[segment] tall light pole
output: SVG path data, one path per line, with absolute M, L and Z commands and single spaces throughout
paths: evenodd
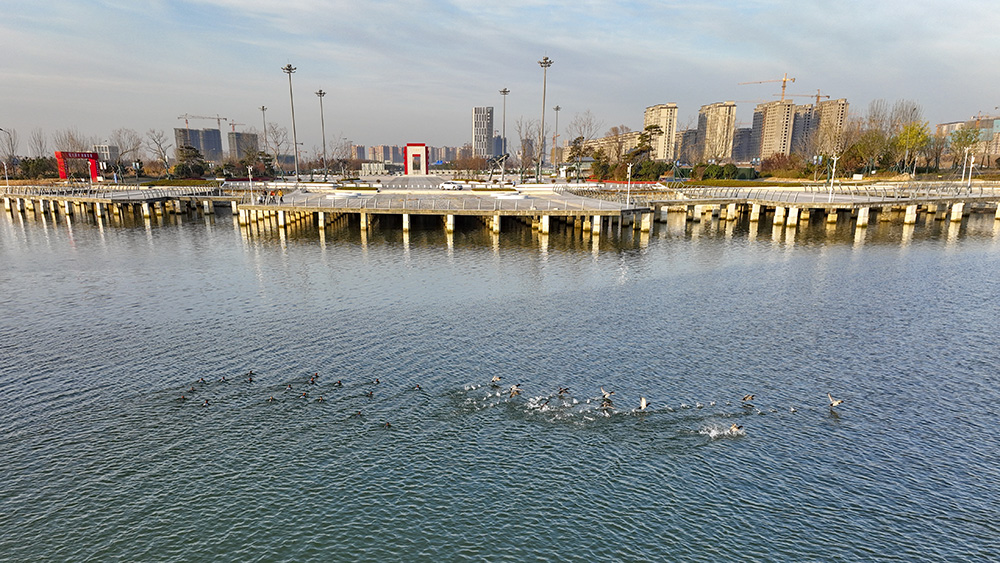
M 553 108 L 555 112 L 555 130 L 553 136 L 553 150 L 557 149 L 557 139 L 559 135 L 558 132 L 559 131 L 558 124 L 559 112 L 562 108 L 558 105 Z M 554 160 L 552 164 L 557 164 Z
M 9 187 L 9 182 L 8 169 L 6 160 L 3 160 L 4 173 L 5 177 L 5 181 L 8 189 Z M 11 154 L 13 150 L 13 144 L 12 136 L 10 132 L 4 129 L 0 128 L 0 130 L 8 135 L 10 148 L 11 148 Z M 10 155 L 13 156 L 13 154 Z
M 299 152 L 297 140 L 294 109 L 294 103 L 292 87 L 292 75 L 297 69 L 289 63 L 284 67 L 282 67 L 282 71 L 288 75 L 289 82 L 290 100 L 293 135 L 295 171 L 296 181 L 299 181 Z
M 265 149 L 265 154 L 268 154 L 269 148 L 267 137 L 266 112 L 267 108 L 263 105 L 258 108 L 262 113 L 262 117 L 263 133 Z M 265 175 L 266 173 L 266 166 L 265 168 Z M 276 166 L 277 162 L 274 163 Z
M 498 92 L 502 95 L 503 100 L 502 121 L 502 152 L 507 155 L 507 141 L 505 128 L 506 114 L 506 98 L 510 91 L 505 87 Z
M 315 92 L 319 99 L 321 112 L 321 132 L 323 139 L 322 143 L 323 151 L 323 159 L 322 159 L 324 171 L 324 182 L 326 182 L 328 174 L 327 171 L 327 161 L 326 156 L 327 154 L 326 147 L 325 124 L 323 106 L 323 97 L 327 94 L 321 89 Z
M 541 178 L 541 169 L 544 158 L 544 130 L 545 104 L 547 76 L 547 69 L 555 62 L 545 56 L 538 63 L 543 69 L 543 92 L 542 109 L 541 124 L 539 134 L 538 160 L 536 170 L 536 178 L 539 182 Z

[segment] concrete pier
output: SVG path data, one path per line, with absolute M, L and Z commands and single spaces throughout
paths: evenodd
M 406 213 L 402 214 L 402 228 L 404 232 L 409 231 L 410 229 L 410 214 Z
M 775 226 L 783 226 L 785 223 L 785 207 L 781 206 L 777 206 L 775 209 L 773 224 Z
M 788 211 L 786 222 L 786 226 L 794 228 L 797 227 L 799 222 L 800 208 L 796 207 L 790 207 Z
M 918 205 L 907 205 L 906 208 L 904 218 L 904 224 L 912 225 L 917 222 L 918 210 Z
M 750 222 L 758 222 L 760 219 L 761 209 L 761 205 L 757 203 L 753 203 L 751 206 L 750 217 Z
M 869 207 L 865 207 L 858 209 L 857 219 L 856 226 L 861 228 L 869 226 Z
M 950 219 L 951 222 L 961 222 L 962 220 L 964 208 L 964 203 L 954 203 L 951 208 Z

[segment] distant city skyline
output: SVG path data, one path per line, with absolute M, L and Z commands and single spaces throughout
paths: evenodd
M 267 106 L 266 120 L 291 130 L 288 82 L 280 67 L 293 63 L 297 129 L 304 152 L 321 146 L 319 102 L 313 92 L 324 89 L 327 142 L 347 140 L 360 145 L 423 143 L 438 146 L 461 146 L 471 141 L 469 107 L 502 105 L 500 89 L 509 88 L 506 104 L 507 125 L 541 118 L 542 72 L 536 61 L 546 55 L 555 62 L 547 71 L 547 106 L 561 105 L 561 140 L 574 115 L 590 110 L 606 129 L 616 125 L 642 129 L 642 107 L 677 103 L 679 131 L 697 126 L 699 108 L 715 102 L 737 101 L 737 126 L 749 126 L 757 101 L 778 99 L 781 83 L 738 84 L 795 77 L 787 91 L 801 105 L 817 92 L 851 100 L 851 115 L 862 115 L 871 100 L 914 100 L 930 125 L 998 113 L 1000 70 L 989 62 L 1000 41 L 995 31 L 1000 20 L 991 2 L 963 0 L 946 4 L 926 1 L 846 2 L 782 1 L 672 3 L 644 1 L 616 1 L 599 3 L 510 1 L 499 5 L 460 0 L 433 3 L 385 2 L 376 4 L 299 0 L 294 3 L 219 0 L 163 1 L 149 3 L 9 0 L 0 27 L 4 79 L 0 85 L 0 127 L 18 131 L 22 153 L 31 130 L 40 129 L 48 135 L 71 128 L 101 141 L 117 128 L 171 132 L 184 114 L 227 117 L 241 131 L 261 131 L 261 106 Z M 208 128 L 216 124 L 200 120 L 191 127 Z M 548 113 L 546 124 L 551 131 L 554 114 Z

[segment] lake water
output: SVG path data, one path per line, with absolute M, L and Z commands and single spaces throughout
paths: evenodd
M 659 223 L 649 236 L 612 229 L 597 244 L 557 227 L 544 241 L 527 227 L 507 223 L 499 236 L 463 222 L 451 238 L 437 224 L 420 221 L 408 235 L 388 223 L 362 236 L 357 224 L 335 224 L 322 236 L 308 228 L 246 236 L 228 215 L 174 217 L 113 227 L 30 214 L 0 216 L 0 452 L 0 560 L 21 561 L 748 561 L 993 561 L 1000 536 L 1000 427 L 998 421 L 1000 222 L 976 214 L 961 225 L 923 219 L 915 227 L 875 222 L 858 236 L 849 225 L 814 224 L 791 231 L 744 223 Z M 611 408 L 602 407 L 601 388 L 613 393 Z M 845 402 L 831 410 L 826 393 Z M 638 413 L 640 396 L 652 404 Z

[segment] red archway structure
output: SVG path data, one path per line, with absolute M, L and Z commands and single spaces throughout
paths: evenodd
M 89 164 L 90 175 L 92 181 L 96 181 L 98 177 L 98 169 L 97 164 L 98 158 L 98 154 L 93 152 L 83 152 L 55 151 L 55 155 L 57 162 L 59 175 L 61 179 L 67 179 L 66 164 L 66 159 L 87 159 Z

